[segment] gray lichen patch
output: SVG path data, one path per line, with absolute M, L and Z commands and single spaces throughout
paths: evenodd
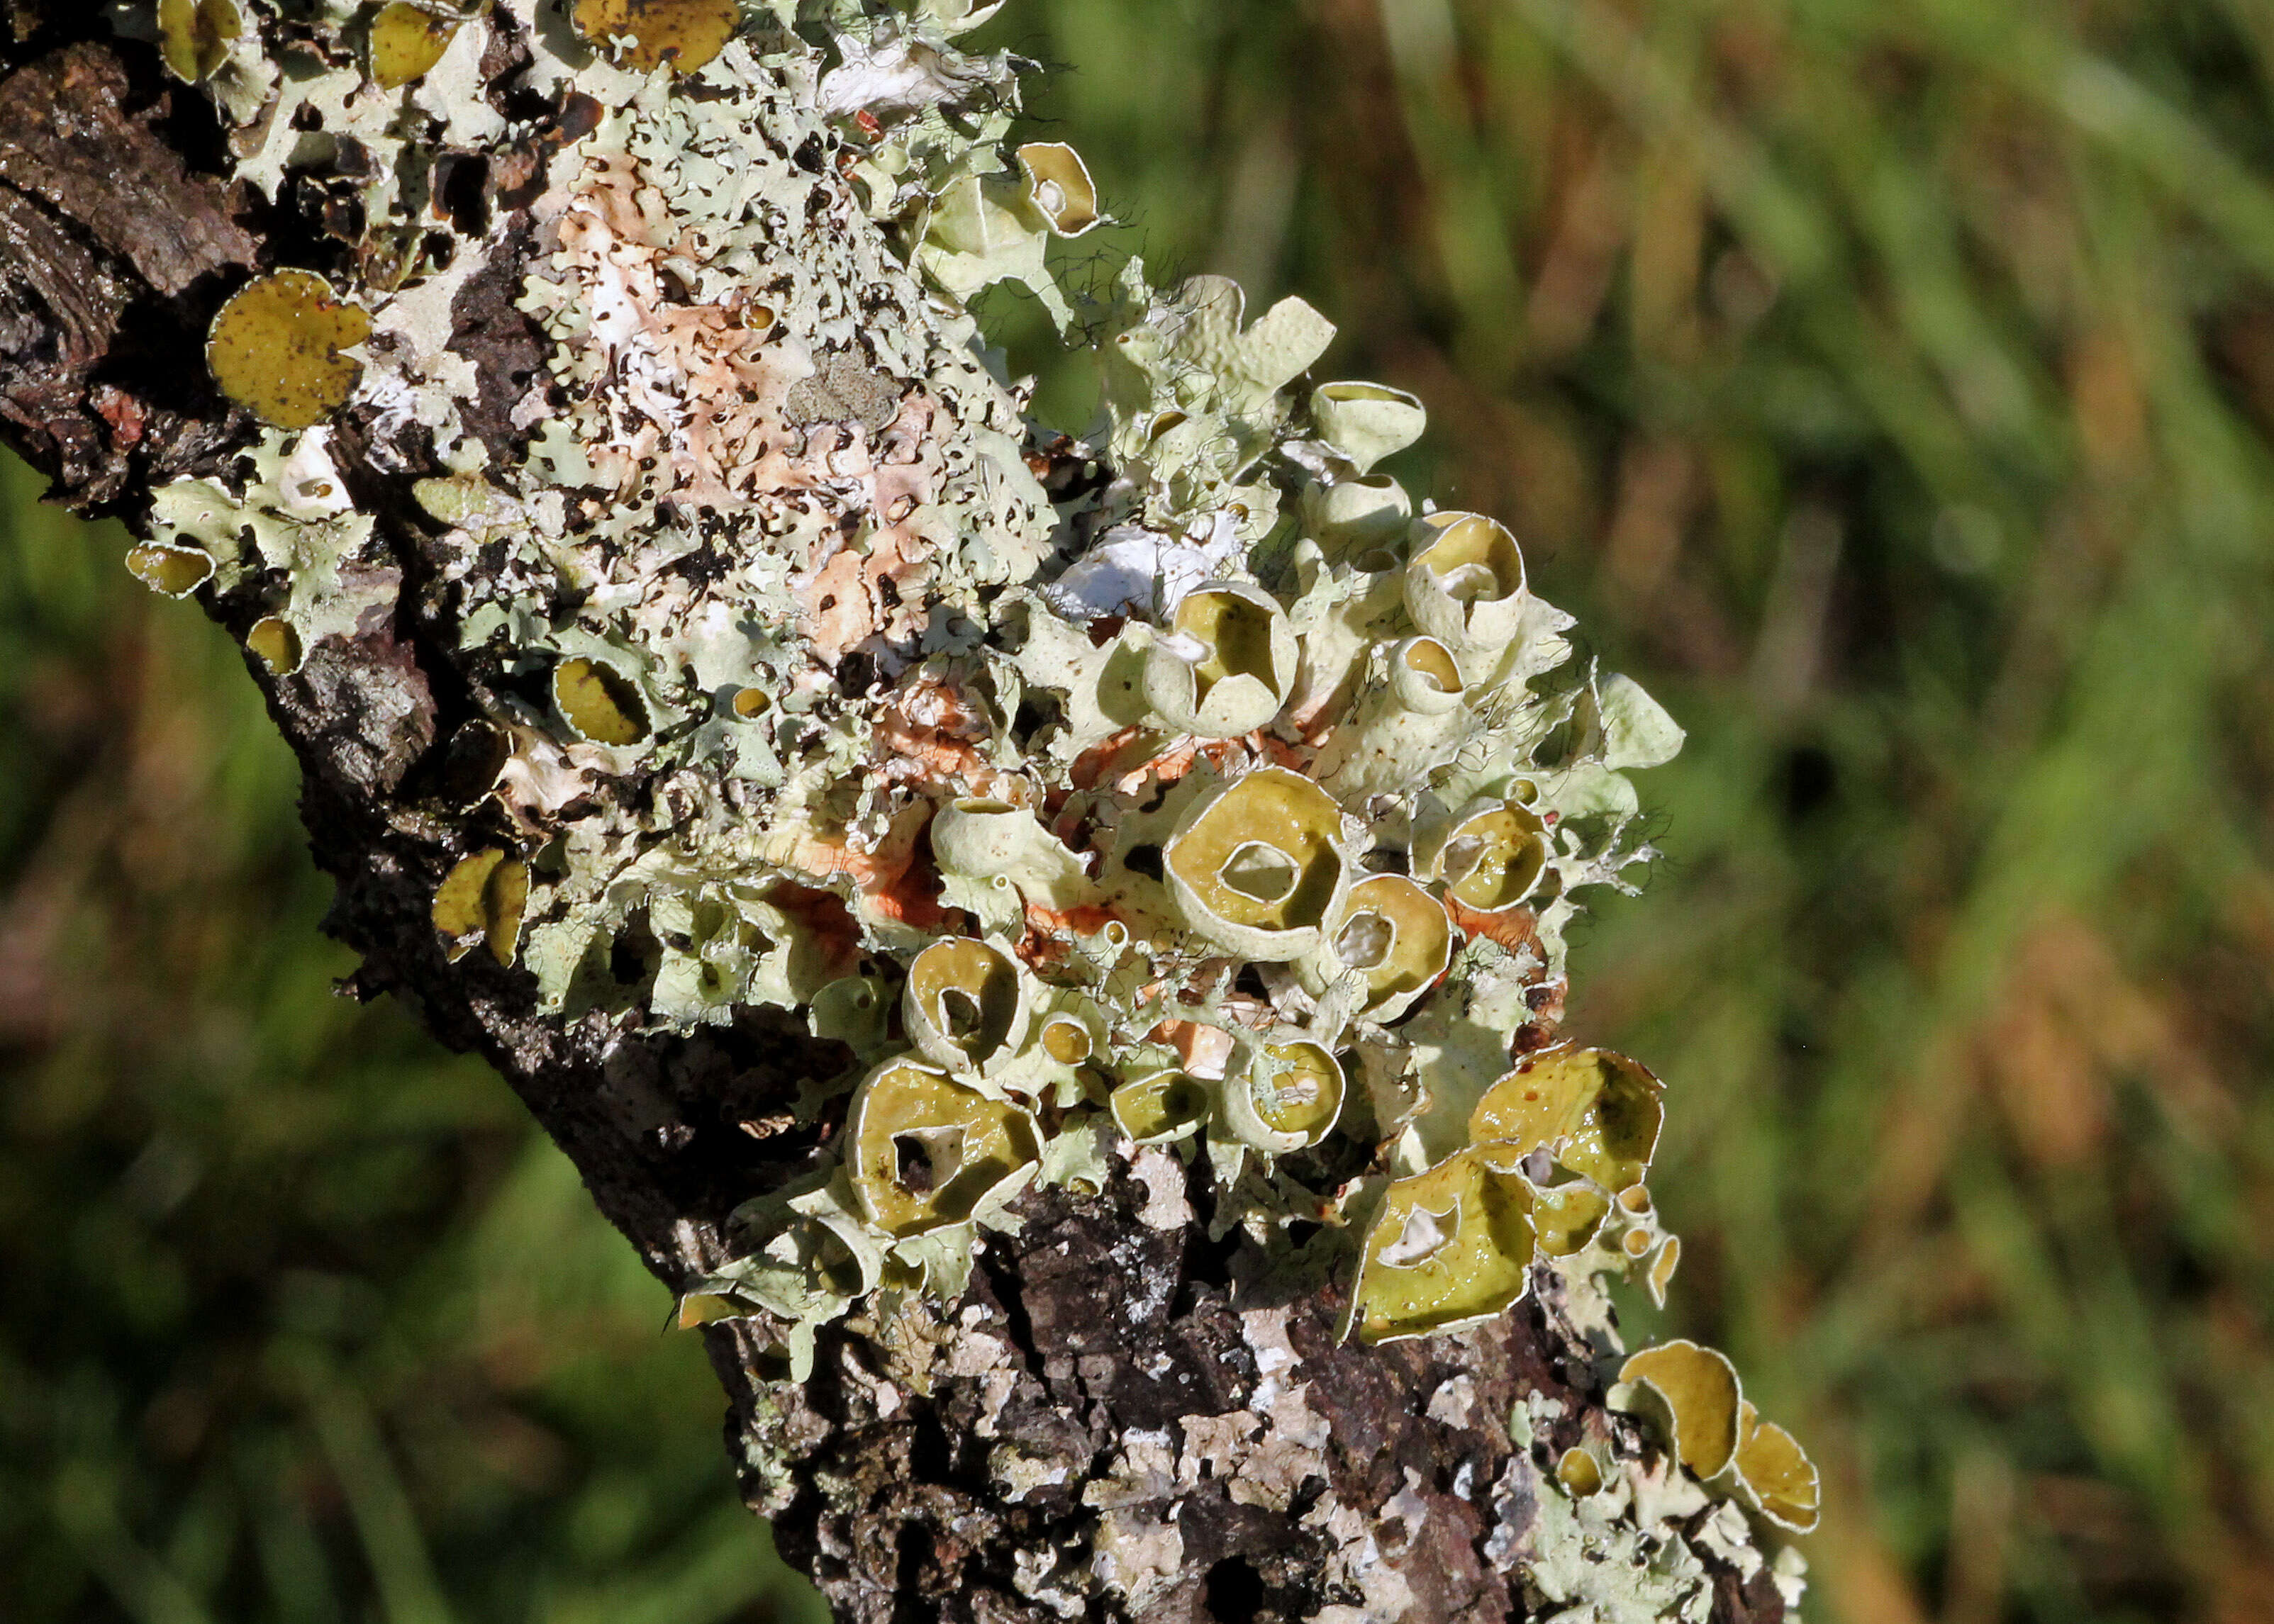
M 886 428 L 900 414 L 900 390 L 891 380 L 876 373 L 855 355 L 839 352 L 821 357 L 813 374 L 791 385 L 784 399 L 784 418 L 794 427 L 809 428 L 825 423 L 857 423 L 872 433 Z

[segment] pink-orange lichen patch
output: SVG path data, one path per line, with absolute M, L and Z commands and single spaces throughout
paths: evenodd
M 1498 913 L 1486 913 L 1471 908 L 1448 892 L 1442 899 L 1452 921 L 1465 935 L 1491 940 L 1513 952 L 1538 947 L 1537 917 L 1529 908 L 1518 908 Z
M 832 980 L 853 974 L 858 967 L 862 953 L 859 928 L 843 898 L 833 891 L 779 879 L 765 890 L 764 899 L 802 929 L 805 943 L 819 966 L 819 980 Z
M 1193 1075 L 1213 1079 L 1223 1077 L 1236 1044 L 1231 1034 L 1221 1027 L 1191 1020 L 1173 1019 L 1162 1021 L 1147 1034 L 1147 1040 L 1168 1047 L 1178 1055 L 1183 1068 Z
M 590 447 L 594 473 L 619 502 L 675 500 L 697 509 L 719 509 L 762 490 L 779 494 L 810 487 L 800 438 L 783 409 L 789 389 L 813 368 L 798 346 L 779 342 L 773 310 L 759 290 L 736 287 L 712 301 L 693 301 L 666 265 L 689 247 L 671 227 L 661 194 L 642 182 L 637 162 L 628 154 L 602 152 L 589 156 L 580 184 L 558 216 L 554 268 L 568 278 L 585 316 L 578 365 L 609 384 L 594 394 L 611 418 L 609 439 Z
M 668 212 L 629 154 L 595 153 L 557 217 L 553 268 L 566 278 L 583 322 L 576 368 L 607 385 L 593 393 L 607 418 L 607 432 L 583 447 L 594 481 L 616 509 L 665 503 L 690 515 L 769 514 L 810 538 L 787 554 L 803 641 L 825 666 L 874 640 L 907 645 L 924 628 L 923 577 L 941 540 L 932 504 L 945 469 L 940 438 L 953 420 L 926 391 L 879 374 L 855 354 L 817 354 L 812 336 L 787 331 L 767 289 L 736 284 L 705 300 L 689 297 L 687 264 L 703 262 L 703 244 L 667 224 Z M 856 402 L 843 382 L 860 383 Z
M 1080 905 L 1061 911 L 1029 899 L 1023 906 L 1025 933 L 1015 949 L 1020 958 L 1032 967 L 1043 969 L 1065 964 L 1078 936 L 1094 936 L 1120 918 L 1112 908 L 1100 905 Z
M 955 683 L 926 677 L 897 692 L 877 715 L 871 737 L 886 753 L 877 769 L 884 779 L 928 786 L 934 793 L 945 786 L 964 794 L 985 795 L 1007 779 L 977 747 L 990 736 L 991 728 L 983 710 Z
M 836 442 L 821 461 L 845 483 L 835 486 L 850 523 L 857 519 L 867 533 L 857 545 L 840 545 L 823 556 L 793 583 L 808 642 L 823 663 L 834 665 L 845 654 L 873 639 L 904 644 L 922 631 L 924 621 L 922 581 L 937 545 L 925 527 L 939 469 L 940 447 L 932 431 L 938 415 L 937 405 L 920 391 L 903 400 L 894 418 L 873 435 L 857 420 L 825 423 L 809 431 L 816 440 L 826 436 Z

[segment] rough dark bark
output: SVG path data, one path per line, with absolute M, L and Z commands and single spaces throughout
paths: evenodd
M 793 1384 L 777 1344 L 756 1321 L 705 1329 L 730 1405 L 727 1443 L 784 1549 L 848 1619 L 1501 1620 L 1559 1612 L 1526 1577 L 1545 1471 L 1585 1437 L 1647 1453 L 1634 1422 L 1605 1410 L 1598 1350 L 1562 1315 L 1553 1273 L 1511 1313 L 1481 1329 L 1369 1348 L 1335 1340 L 1343 1289 L 1326 1272 L 1261 1271 L 1240 1241 L 1207 1238 L 1208 1178 L 1158 1151 L 1122 1164 L 1099 1196 L 1029 1195 L 1019 1232 L 990 1235 L 963 1302 L 824 1327 L 811 1379 Z M 830 1122 L 799 1127 L 789 1111 L 801 1081 L 842 1071 L 848 1056 L 783 1015 L 751 1014 L 691 1035 L 647 1033 L 599 1010 L 570 1019 L 540 1013 L 528 974 L 478 953 L 450 963 L 429 916 L 433 896 L 463 841 L 462 776 L 482 674 L 438 628 L 442 567 L 398 453 L 374 460 L 352 411 L 335 440 L 357 506 L 378 519 L 393 598 L 283 677 L 247 660 L 305 772 L 304 813 L 316 861 L 339 885 L 328 929 L 365 957 L 353 989 L 409 1000 L 440 1041 L 490 1058 L 579 1169 L 596 1201 L 667 1285 L 681 1290 L 729 1259 L 728 1214 L 802 1169 Z M 154 486 L 224 468 L 254 427 L 207 382 L 201 341 L 216 308 L 251 270 L 308 258 L 310 221 L 224 189 L 207 170 L 222 139 L 203 102 L 162 75 L 155 50 L 17 4 L 0 92 L 0 411 L 9 439 L 79 511 L 140 516 Z M 455 299 L 455 341 L 485 380 L 471 430 L 497 448 L 518 442 L 511 407 L 543 363 L 543 340 L 514 304 L 528 246 L 529 179 L 493 161 L 455 206 L 498 216 L 497 252 Z M 1709 1553 L 1713 1618 L 1770 1623 L 1785 1612 L 1766 1567 L 1745 1579 Z M 588 111 L 571 103 L 524 109 L 533 162 Z M 204 593 L 207 610 L 241 638 L 260 611 L 249 595 Z M 1096 1583 L 1100 1553 L 1118 1564 L 1118 1584 Z M 1530 1414 L 1533 1436 L 1511 1437 L 1510 1416 Z

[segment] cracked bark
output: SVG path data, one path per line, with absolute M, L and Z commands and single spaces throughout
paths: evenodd
M 1503 1620 L 1553 1612 L 1527 1584 L 1521 1530 L 1543 1465 L 1585 1434 L 1643 1448 L 1630 1421 L 1607 1414 L 1595 1355 L 1558 1311 L 1552 1273 L 1514 1312 L 1478 1331 L 1370 1348 L 1334 1343 L 1337 1285 L 1256 1276 L 1239 1244 L 1207 1239 L 1207 1181 L 1153 1152 L 1093 1199 L 1030 1195 L 1021 1231 L 989 1237 L 967 1297 L 950 1310 L 827 1327 L 810 1380 L 791 1385 L 779 1355 L 746 1323 L 704 1331 L 729 1405 L 726 1438 L 751 1503 L 774 1518 L 779 1545 L 850 1620 L 1077 1618 Z M 786 1018 L 756 1013 L 699 1035 L 631 1037 L 598 1015 L 562 1021 L 537 1014 L 529 976 L 477 954 L 447 964 L 427 906 L 448 862 L 454 733 L 469 712 L 469 676 L 431 620 L 436 564 L 403 474 L 361 462 L 353 417 L 338 426 L 349 484 L 388 539 L 400 578 L 395 610 L 318 645 L 291 677 L 257 676 L 305 773 L 303 810 L 315 859 L 339 886 L 328 929 L 364 955 L 354 991 L 406 998 L 442 1042 L 489 1057 L 580 1170 L 597 1203 L 674 1289 L 723 1262 L 728 1211 L 802 1166 L 814 1133 L 778 1128 L 801 1079 L 841 1070 L 843 1057 Z M 300 228 L 276 211 L 247 212 L 200 168 L 216 137 L 201 105 L 162 78 L 154 53 L 19 3 L 6 6 L 0 101 L 0 415 L 8 438 L 79 511 L 138 516 L 154 485 L 220 469 L 253 427 L 207 382 L 200 342 L 219 301 Z M 512 232 L 455 304 L 455 342 L 486 381 L 474 431 L 500 446 L 514 436 L 508 409 L 545 352 L 514 299 L 529 238 Z M 1768 1623 L 1785 1611 L 1767 1572 L 1714 1568 L 1712 1617 Z M 1124 1581 L 1111 1598 L 1068 1577 L 1103 1552 Z M 1553 1402 L 1538 1437 L 1512 1439 L 1509 1420 L 1534 1395 Z M 256 606 L 204 593 L 206 609 L 241 638 Z M 492 174 L 484 207 L 511 214 L 514 177 Z M 1377 1560 L 1359 1572 L 1347 1554 L 1370 1542 Z

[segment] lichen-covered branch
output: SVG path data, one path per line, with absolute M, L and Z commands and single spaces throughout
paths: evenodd
M 1632 681 L 1580 665 L 1507 531 L 1487 515 L 1422 509 L 1374 466 L 1419 434 L 1420 403 L 1382 385 L 1310 379 L 1332 328 L 1293 298 L 1251 320 L 1230 282 L 1060 284 L 1050 248 L 1103 219 L 1087 168 L 1064 144 L 1016 141 L 1019 61 L 970 43 L 991 8 L 960 0 L 128 0 L 99 15 L 10 0 L 0 108 L 0 417 L 72 502 L 139 526 L 128 568 L 230 628 L 305 769 L 305 817 L 365 995 L 396 992 L 446 1041 L 492 1057 L 711 1342 L 747 1493 L 847 1619 L 1777 1620 L 1799 1596 L 1799 1560 L 1769 1538 L 1814 1522 L 1815 1473 L 1711 1349 L 1620 1347 L 1606 1280 L 1664 1295 L 1680 1252 L 1647 1192 L 1665 1091 L 1643 1066 L 1561 1034 L 1566 921 L 1639 861 L 1631 771 L 1666 759 L 1682 735 Z M 1101 370 L 1099 416 L 1080 439 L 1037 428 L 965 304 L 999 281 L 1022 282 Z

